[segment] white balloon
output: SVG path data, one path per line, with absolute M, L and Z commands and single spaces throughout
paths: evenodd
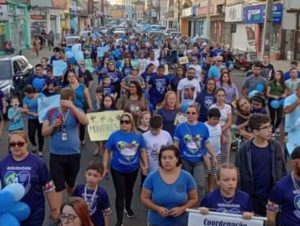
M 5 187 L 4 187 L 2 191 L 7 191 L 11 193 L 14 197 L 14 200 L 17 201 L 21 200 L 25 194 L 25 189 L 23 185 L 19 183 L 13 183 L 11 184 L 10 184 Z

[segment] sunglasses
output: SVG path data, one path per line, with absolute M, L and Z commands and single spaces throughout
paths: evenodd
M 186 114 L 191 115 L 196 115 L 198 113 L 194 112 L 186 112 Z
M 20 142 L 13 142 L 9 143 L 9 144 L 10 147 L 14 147 L 18 146 L 19 147 L 23 147 L 25 144 L 25 142 L 24 142 L 18 141 Z
M 120 124 L 125 124 L 123 123 L 127 124 L 130 124 L 132 122 L 129 120 L 120 120 Z

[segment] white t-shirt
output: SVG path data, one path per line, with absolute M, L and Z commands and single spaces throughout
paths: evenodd
M 158 156 L 160 148 L 164 145 L 168 145 L 173 144 L 173 141 L 171 136 L 167 131 L 163 130 L 161 130 L 159 134 L 154 136 L 154 134 L 153 136 L 150 130 L 142 134 L 143 137 L 145 142 L 147 155 L 148 157 L 149 168 L 149 172 L 151 172 L 158 169 L 159 168 L 158 161 Z
M 220 121 L 220 125 L 223 126 L 225 125 L 228 117 L 228 114 L 232 114 L 232 109 L 230 105 L 226 104 L 225 105 L 222 109 L 215 104 L 214 104 L 210 106 L 210 110 L 212 108 L 217 108 L 219 109 L 221 114 Z
M 180 80 L 177 88 L 178 91 L 181 91 L 181 102 L 189 101 L 193 101 L 196 99 L 197 95 L 201 90 L 199 82 L 195 79 L 189 80 L 186 78 L 184 78 Z
M 221 154 L 221 139 L 222 131 L 220 123 L 219 122 L 216 126 L 212 126 L 205 122 L 205 124 L 207 127 L 209 131 L 209 138 L 208 140 L 209 142 L 212 146 L 216 154 Z

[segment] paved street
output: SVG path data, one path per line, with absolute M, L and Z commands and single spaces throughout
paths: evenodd
M 135 187 L 133 205 L 133 209 L 136 214 L 136 218 L 128 220 L 126 218 L 124 224 L 126 226 L 146 226 L 146 210 L 141 204 L 139 196 L 139 177 Z M 101 161 L 100 157 L 94 157 L 92 153 L 97 146 L 92 142 L 86 142 L 86 145 L 82 149 L 81 169 L 79 175 L 77 179 L 77 183 L 84 183 L 84 171 L 87 165 L 90 160 L 95 159 Z M 113 211 L 115 211 L 114 206 L 114 189 L 111 180 L 105 180 L 101 182 L 101 186 L 105 188 L 109 195 Z M 0 145 L 5 148 L 0 149 L 0 156 L 4 155 L 7 151 L 8 144 L 7 139 L 7 122 L 2 135 L 0 138 Z M 240 89 L 240 87 L 244 78 L 243 72 L 238 71 L 233 71 L 233 79 Z M 39 62 L 39 58 L 37 57 L 29 50 L 23 52 L 25 56 L 27 56 L 29 60 L 33 65 Z M 284 70 L 288 69 L 289 64 L 285 61 L 278 61 L 274 63 L 275 68 Z M 44 150 L 44 158 L 47 163 L 49 162 L 48 143 L 46 142 Z M 47 50 L 43 50 L 39 57 L 46 56 L 50 58 L 51 54 L 52 53 Z M 115 221 L 115 214 L 111 217 L 113 224 Z M 49 225 L 46 221 L 44 225 Z

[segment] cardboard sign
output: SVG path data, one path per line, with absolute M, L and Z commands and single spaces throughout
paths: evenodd
M 61 98 L 60 95 L 52 95 L 54 96 L 38 98 L 38 114 L 39 122 L 42 123 L 45 119 L 46 114 L 47 114 L 50 109 L 60 107 Z
M 65 72 L 67 69 L 67 63 L 64 61 L 60 60 L 57 60 L 53 61 L 53 75 L 56 76 L 63 76 Z
M 183 56 L 185 57 L 180 57 L 179 59 L 179 63 L 182 64 L 187 64 L 189 61 L 187 56 Z
M 264 221 L 268 219 L 264 217 L 252 217 L 251 219 L 247 220 L 241 217 L 243 215 L 214 212 L 210 212 L 209 214 L 205 215 L 201 214 L 198 210 L 186 209 L 189 214 L 188 222 L 188 226 L 200 226 L 225 225 L 229 225 L 250 226 L 264 226 Z
M 88 69 L 92 74 L 94 71 L 94 67 L 91 59 L 90 58 L 88 59 L 83 60 L 85 61 L 86 69 Z
M 91 141 L 103 141 L 108 139 L 112 132 L 116 131 L 116 130 L 120 129 L 120 118 L 123 113 L 123 111 L 105 111 L 107 112 L 88 113 L 87 116 L 89 120 L 88 129 L 88 133 Z

